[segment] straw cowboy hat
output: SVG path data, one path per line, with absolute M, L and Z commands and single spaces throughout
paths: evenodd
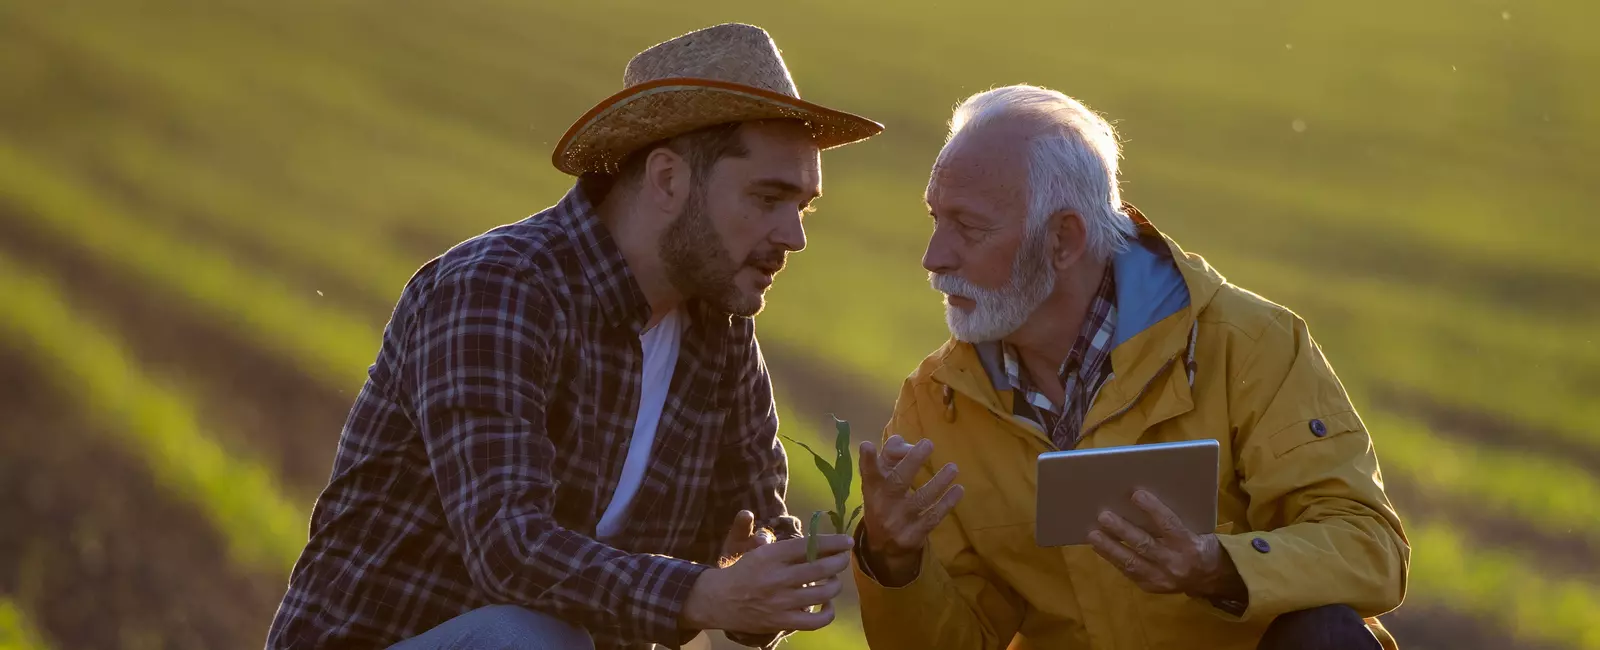
M 809 127 L 820 149 L 827 149 L 863 140 L 881 132 L 884 126 L 869 119 L 802 100 L 777 47 L 767 32 L 756 26 L 731 23 L 700 29 L 654 46 L 636 55 L 625 67 L 623 90 L 600 102 L 575 122 L 560 140 L 552 156 L 555 167 L 576 177 L 591 172 L 614 173 L 626 155 L 648 144 L 703 127 L 728 122 L 783 118 L 799 119 Z

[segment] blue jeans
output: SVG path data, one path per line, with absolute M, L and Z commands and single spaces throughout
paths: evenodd
M 1258 650 L 1381 650 L 1381 646 L 1363 620 L 1353 608 L 1343 605 L 1329 605 L 1286 613 L 1273 620 L 1258 646 Z
M 473 610 L 451 619 L 417 636 L 392 645 L 390 650 L 595 650 L 593 640 L 585 630 L 544 614 L 513 605 L 494 605 Z

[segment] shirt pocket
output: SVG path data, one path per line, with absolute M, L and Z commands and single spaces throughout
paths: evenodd
M 1293 423 L 1272 434 L 1268 440 L 1268 447 L 1275 457 L 1280 457 L 1303 445 L 1332 438 L 1336 436 L 1364 430 L 1364 425 L 1355 411 L 1347 411 L 1339 413 L 1304 419 Z

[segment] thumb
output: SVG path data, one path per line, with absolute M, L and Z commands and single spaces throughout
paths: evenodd
M 748 510 L 742 510 L 737 513 L 731 526 L 727 538 L 729 543 L 741 543 L 750 538 L 754 531 L 754 516 L 752 512 Z

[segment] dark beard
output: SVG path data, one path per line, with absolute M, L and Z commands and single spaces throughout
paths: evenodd
M 696 188 L 691 194 L 683 210 L 666 229 L 660 244 L 659 253 L 669 280 L 678 292 L 687 298 L 700 298 L 721 312 L 751 318 L 762 310 L 764 301 L 760 295 L 746 296 L 739 290 L 734 277 L 744 265 L 735 264 L 706 212 L 703 188 Z M 783 250 L 777 249 L 765 254 L 753 252 L 744 264 L 774 272 L 783 266 L 785 255 Z

